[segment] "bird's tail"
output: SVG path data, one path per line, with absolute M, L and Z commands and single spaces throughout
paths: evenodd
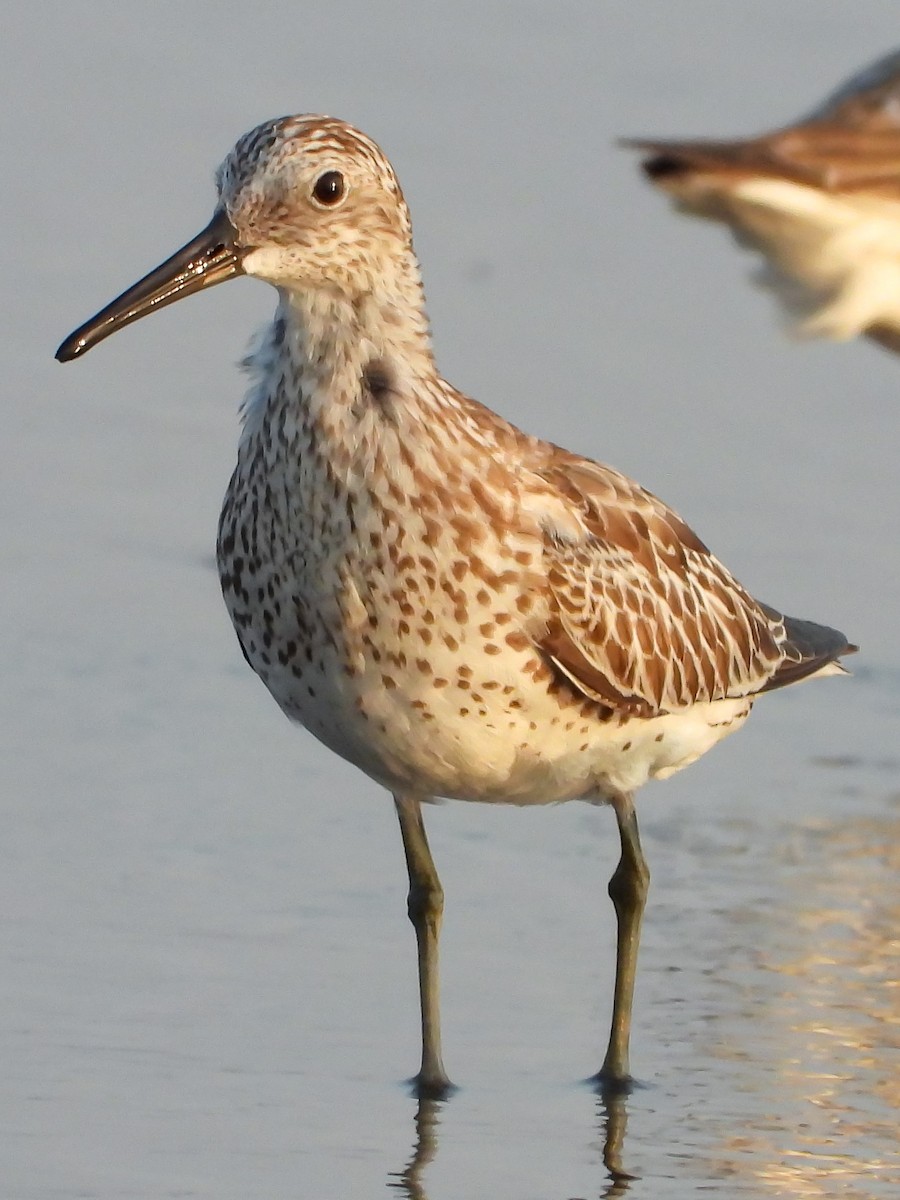
M 849 642 L 844 634 L 831 628 L 806 620 L 784 616 L 768 606 L 762 605 L 768 616 L 782 621 L 785 631 L 785 638 L 782 645 L 785 657 L 780 667 L 770 679 L 763 690 L 771 690 L 792 684 L 816 675 L 841 674 L 847 673 L 838 659 L 858 651 L 857 646 Z

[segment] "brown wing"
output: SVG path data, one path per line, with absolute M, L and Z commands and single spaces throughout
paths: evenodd
M 678 174 L 707 171 L 737 178 L 760 174 L 839 192 L 863 190 L 900 200 L 900 54 L 894 53 L 861 71 L 835 91 L 807 118 L 790 126 L 753 138 L 731 141 L 628 139 L 622 144 L 651 152 L 643 167 L 649 176 L 662 185 L 675 184 Z
M 878 132 L 844 130 L 818 123 L 795 127 L 758 138 L 734 142 L 690 141 L 628 140 L 624 145 L 651 152 L 642 165 L 648 177 L 662 186 L 674 186 L 682 175 L 711 173 L 734 180 L 763 175 L 835 192 L 867 191 L 892 199 L 900 199 L 900 129 Z
M 763 690 L 776 676 L 784 658 L 785 629 L 780 615 L 754 601 L 678 516 L 653 496 L 612 470 L 560 452 L 558 464 L 540 471 L 543 478 L 568 501 L 583 531 L 580 536 L 552 528 L 546 533 L 545 554 L 553 611 L 539 647 L 584 694 L 617 711 L 644 717 L 679 710 L 698 702 L 752 694 Z

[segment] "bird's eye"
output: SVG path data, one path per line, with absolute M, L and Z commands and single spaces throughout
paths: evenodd
M 315 183 L 313 190 L 313 196 L 321 204 L 327 206 L 333 206 L 340 202 L 344 195 L 346 190 L 344 178 L 340 172 L 331 170 L 322 174 Z

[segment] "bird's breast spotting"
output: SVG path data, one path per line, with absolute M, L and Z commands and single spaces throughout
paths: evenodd
M 286 714 L 339 754 L 394 791 L 415 791 L 453 798 L 526 804 L 554 802 L 579 797 L 597 800 L 681 768 L 742 722 L 751 707 L 748 700 L 727 700 L 694 707 L 689 713 L 637 720 L 605 711 L 562 677 L 529 634 L 545 620 L 548 601 L 541 543 L 532 535 L 482 526 L 476 554 L 468 543 L 472 519 L 458 508 L 436 517 L 434 495 L 395 508 L 389 487 L 348 492 L 308 441 L 305 461 L 272 454 L 267 446 L 291 443 L 262 421 L 264 444 L 253 437 L 245 442 L 225 500 L 219 529 L 218 556 L 223 595 L 246 658 Z M 330 503 L 320 504 L 326 485 Z

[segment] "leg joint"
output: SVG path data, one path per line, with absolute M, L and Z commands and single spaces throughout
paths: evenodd
M 650 874 L 645 859 L 628 860 L 623 855 L 608 883 L 608 893 L 614 905 L 643 906 L 649 889 Z
M 416 881 L 411 883 L 407 899 L 407 909 L 410 920 L 415 924 L 424 919 L 438 917 L 442 915 L 444 904 L 444 894 L 440 882 L 434 882 L 424 883 Z

